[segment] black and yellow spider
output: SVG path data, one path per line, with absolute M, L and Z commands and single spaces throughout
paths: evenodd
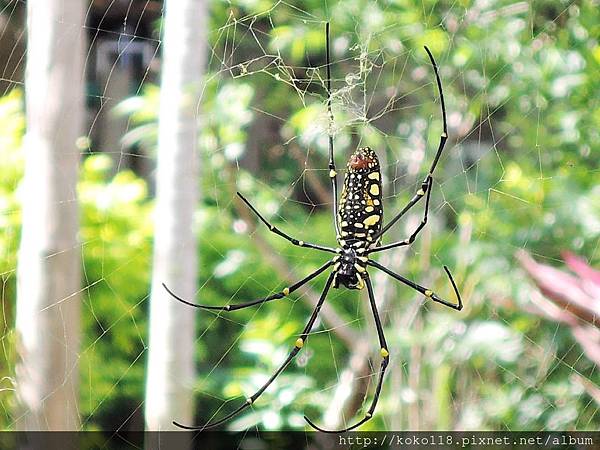
M 385 372 L 389 362 L 389 352 L 374 296 L 372 284 L 367 270 L 369 266 L 378 269 L 422 294 L 427 298 L 456 310 L 461 310 L 463 305 L 459 292 L 448 268 L 444 267 L 458 300 L 456 305 L 438 297 L 433 291 L 391 271 L 370 258 L 370 254 L 397 247 L 410 245 L 427 223 L 433 176 L 447 139 L 447 121 L 442 87 L 436 63 L 429 49 L 425 47 L 434 71 L 439 92 L 443 123 L 443 129 L 437 151 L 429 171 L 417 192 L 408 203 L 386 226 L 382 228 L 383 216 L 381 174 L 378 158 L 374 151 L 367 147 L 357 149 L 349 159 L 342 192 L 338 204 L 337 187 L 337 175 L 333 151 L 333 136 L 329 134 L 329 171 L 333 192 L 333 212 L 338 248 L 327 247 L 295 239 L 268 222 L 250 203 L 243 195 L 237 193 L 245 203 L 271 231 L 295 245 L 336 254 L 333 258 L 303 279 L 275 294 L 245 303 L 221 306 L 212 306 L 196 304 L 180 298 L 163 284 L 166 290 L 176 299 L 188 305 L 209 310 L 234 311 L 285 297 L 333 266 L 319 300 L 300 336 L 286 359 L 264 385 L 235 410 L 222 419 L 199 426 L 188 426 L 173 422 L 178 427 L 193 430 L 204 430 L 221 425 L 252 405 L 297 355 L 305 344 L 331 286 L 337 289 L 341 285 L 349 289 L 362 289 L 366 286 L 379 340 L 382 362 L 374 395 L 369 408 L 363 418 L 353 425 L 341 430 L 330 431 L 320 428 L 305 416 L 307 423 L 319 431 L 340 433 L 354 429 L 366 422 L 373 416 L 380 394 Z M 380 246 L 381 237 L 424 196 L 425 200 L 424 215 L 422 221 L 407 239 Z M 331 107 L 329 22 L 326 26 L 327 107 L 330 122 L 334 121 Z

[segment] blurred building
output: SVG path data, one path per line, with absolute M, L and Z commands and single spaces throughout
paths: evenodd
M 128 127 L 127 118 L 115 116 L 113 109 L 122 100 L 141 91 L 144 81 L 155 81 L 159 65 L 156 57 L 159 50 L 159 39 L 157 22 L 162 18 L 162 0 L 93 0 L 87 12 L 85 31 L 89 44 L 86 62 L 87 118 L 89 136 L 91 140 L 91 151 L 109 153 L 115 160 L 115 169 L 129 167 L 143 174 L 148 171 L 144 164 L 145 158 L 134 157 L 137 150 L 123 149 L 120 140 Z M 25 2 L 6 0 L 0 0 L 0 96 L 23 83 L 26 60 L 25 24 Z

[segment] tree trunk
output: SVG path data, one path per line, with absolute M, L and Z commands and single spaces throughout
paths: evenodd
M 146 429 L 151 430 L 177 429 L 172 425 L 173 419 L 187 424 L 193 422 L 194 346 L 194 309 L 177 302 L 167 294 L 160 283 L 164 283 L 183 297 L 194 298 L 197 292 L 197 248 L 194 229 L 194 213 L 199 198 L 199 156 L 197 150 L 197 136 L 200 94 L 207 47 L 206 26 L 206 2 L 202 0 L 167 0 L 164 27 L 158 151 L 154 254 L 150 314 L 150 333 L 145 410 Z
M 27 127 L 24 143 L 25 157 L 25 173 L 22 189 L 22 231 L 18 262 L 16 327 L 18 360 L 16 370 L 19 410 L 16 421 L 17 430 L 79 430 L 78 404 L 78 361 L 80 334 L 80 247 L 77 238 L 79 224 L 76 186 L 78 177 L 79 151 L 75 143 L 81 133 L 84 114 L 83 87 L 83 65 L 86 30 L 83 25 L 84 3 L 80 0 L 28 0 L 27 5 L 28 48 L 25 86 Z

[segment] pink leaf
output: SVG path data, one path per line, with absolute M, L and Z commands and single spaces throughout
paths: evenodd
M 586 279 L 591 281 L 600 287 L 600 272 L 588 265 L 586 261 L 582 258 L 568 251 L 563 251 L 561 254 L 567 266 L 574 272 L 579 275 L 582 279 Z
M 516 253 L 516 257 L 543 294 L 562 308 L 572 312 L 580 318 L 590 323 L 595 324 L 600 323 L 600 302 L 591 296 L 583 289 L 581 280 L 572 275 L 550 266 L 538 263 L 526 252 L 522 250 Z

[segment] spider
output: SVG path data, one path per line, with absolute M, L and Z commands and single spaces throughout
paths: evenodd
M 335 254 L 333 258 L 303 279 L 275 294 L 240 304 L 217 306 L 200 305 L 186 300 L 178 296 L 163 284 L 168 293 L 180 302 L 197 308 L 230 312 L 284 298 L 332 267 L 320 297 L 305 327 L 285 360 L 274 373 L 260 388 L 235 410 L 221 419 L 198 426 L 189 426 L 173 422 L 178 427 L 190 430 L 204 430 L 220 426 L 252 405 L 299 353 L 305 345 L 322 306 L 331 287 L 358 290 L 366 288 L 378 336 L 382 360 L 374 396 L 364 417 L 352 425 L 340 430 L 326 430 L 316 425 L 308 418 L 304 418 L 311 427 L 322 432 L 339 433 L 353 430 L 372 418 L 377 405 L 390 355 L 374 295 L 372 284 L 367 268 L 372 266 L 422 294 L 428 299 L 459 311 L 464 307 L 457 286 L 448 268 L 443 266 L 457 298 L 457 303 L 451 303 L 439 297 L 430 289 L 414 282 L 369 258 L 371 254 L 398 247 L 411 245 L 427 222 L 434 171 L 437 165 L 447 140 L 447 121 L 442 86 L 436 63 L 429 49 L 424 47 L 432 64 L 440 97 L 443 127 L 437 151 L 427 174 L 420 187 L 405 207 L 396 214 L 387 225 L 382 227 L 383 212 L 380 165 L 376 153 L 368 147 L 358 148 L 349 159 L 341 195 L 338 202 L 337 174 L 334 158 L 333 136 L 329 130 L 329 176 L 331 180 L 333 195 L 333 215 L 338 247 L 332 248 L 296 239 L 273 225 L 239 192 L 237 194 L 248 207 L 272 232 L 298 246 Z M 380 245 L 381 238 L 392 226 L 425 197 L 424 214 L 422 220 L 409 237 L 401 241 Z M 330 124 L 332 124 L 329 23 L 326 23 L 326 70 L 327 108 Z

